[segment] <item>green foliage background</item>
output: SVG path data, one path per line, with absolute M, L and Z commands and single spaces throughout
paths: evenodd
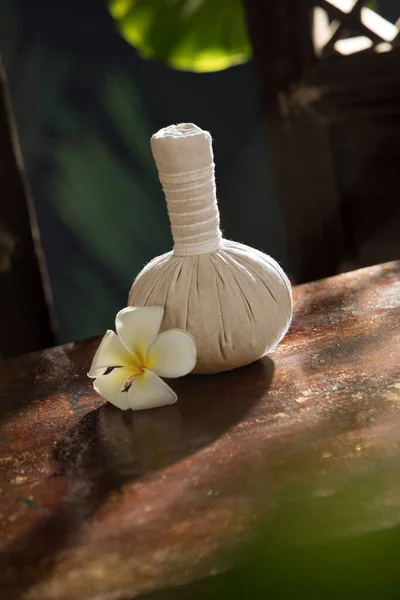
M 199 72 L 217 71 L 249 60 L 251 48 L 246 29 L 242 0 L 108 0 L 110 11 L 118 25 L 118 29 L 128 42 L 137 48 L 144 58 L 158 58 L 174 68 Z

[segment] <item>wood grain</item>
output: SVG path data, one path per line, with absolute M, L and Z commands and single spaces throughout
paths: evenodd
M 107 404 L 94 392 L 86 373 L 99 339 L 79 342 L 3 362 L 0 369 L 0 487 L 0 588 L 7 599 L 50 600 L 125 598 L 189 582 L 224 569 L 257 530 L 257 518 L 274 521 L 283 505 L 295 507 L 306 498 L 316 515 L 330 510 L 332 500 L 348 489 L 349 510 L 332 521 L 336 536 L 360 529 L 369 530 L 400 522 L 400 480 L 389 471 L 400 455 L 400 263 L 388 263 L 301 286 L 295 290 L 295 316 L 289 333 L 273 355 L 247 367 L 215 376 L 189 376 L 171 383 L 180 396 L 177 405 L 128 415 Z M 309 539 L 332 534 L 321 517 L 321 526 L 307 533 Z M 362 484 L 374 480 L 372 488 Z

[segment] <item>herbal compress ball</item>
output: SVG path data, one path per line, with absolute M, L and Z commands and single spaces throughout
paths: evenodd
M 215 373 L 232 369 L 251 363 L 273 349 L 287 332 L 292 317 L 292 299 L 290 282 L 278 263 L 267 255 L 248 246 L 222 238 L 219 226 L 219 213 L 217 204 L 211 135 L 192 124 L 179 124 L 162 129 L 151 138 L 151 147 L 167 202 L 174 244 L 174 250 L 152 260 L 138 275 L 130 291 L 129 304 L 137 306 L 158 305 L 166 309 L 161 329 L 180 328 L 191 333 L 197 345 L 197 362 L 194 373 Z

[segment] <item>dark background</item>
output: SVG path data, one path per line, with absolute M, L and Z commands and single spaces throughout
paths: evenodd
M 132 280 L 148 260 L 171 249 L 171 239 L 164 198 L 158 182 L 149 144 L 151 134 L 170 123 L 190 121 L 209 131 L 213 134 L 220 210 L 225 237 L 250 244 L 272 255 L 287 269 L 288 265 L 283 222 L 274 191 L 255 78 L 252 63 L 211 74 L 197 74 L 174 71 L 158 63 L 143 60 L 118 34 L 102 0 L 0 0 L 0 52 L 3 56 L 28 177 L 37 213 L 43 247 L 48 267 L 58 326 L 58 341 L 63 342 L 102 333 L 105 328 L 112 327 L 115 313 L 125 304 Z

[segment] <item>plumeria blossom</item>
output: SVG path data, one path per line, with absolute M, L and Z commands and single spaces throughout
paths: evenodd
M 156 305 L 147 307 L 126 307 L 116 315 L 116 333 L 108 329 L 95 354 L 88 376 L 96 379 L 93 383 L 94 389 L 109 402 L 123 410 L 131 409 L 138 410 L 152 408 L 175 403 L 178 395 L 159 377 L 176 378 L 188 374 L 196 365 L 196 348 L 194 340 L 190 334 L 178 329 L 171 329 L 158 335 L 165 309 Z

